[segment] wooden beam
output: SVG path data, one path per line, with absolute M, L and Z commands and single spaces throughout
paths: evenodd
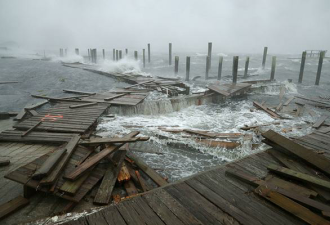
M 146 192 L 152 189 L 153 188 L 150 188 L 146 182 L 140 174 L 138 170 L 136 170 L 135 173 L 137 177 L 141 187 L 144 193 L 145 192 Z
M 93 166 L 91 169 L 82 176 L 76 180 L 74 181 L 72 181 L 66 180 L 62 186 L 61 185 L 60 190 L 70 195 L 75 195 L 77 191 L 78 191 L 81 186 L 89 176 L 94 168 Z
M 124 183 L 124 187 L 129 197 L 130 196 L 134 196 L 138 194 L 138 192 L 133 182 L 134 181 L 129 180 L 131 181 L 128 181 Z
M 61 173 L 71 157 L 80 139 L 80 136 L 78 135 L 74 135 L 73 137 L 68 143 L 65 147 L 67 151 L 65 155 L 63 156 L 61 160 L 47 177 L 43 178 L 39 184 L 42 185 L 50 185 L 54 183 L 57 179 L 60 173 Z
M 97 93 L 93 92 L 88 92 L 82 91 L 72 90 L 64 89 L 63 92 L 77 94 L 90 95 L 94 95 Z
M 330 190 L 330 182 L 322 179 L 320 179 L 314 176 L 312 176 L 299 172 L 289 169 L 279 166 L 272 164 L 271 164 L 267 166 L 267 169 L 273 172 L 284 176 L 287 177 L 308 183 L 314 185 Z
M 257 102 L 253 102 L 253 105 L 257 108 L 262 110 L 269 114 L 271 117 L 276 118 L 280 118 L 281 116 L 269 109 L 270 108 L 265 107 Z
M 122 144 L 115 146 L 116 145 L 111 145 L 98 153 L 91 157 L 87 160 L 77 167 L 70 173 L 64 176 L 65 179 L 71 180 L 75 180 L 79 178 L 81 176 L 89 169 L 100 161 L 107 156 L 112 153 L 119 149 L 123 144 Z M 139 134 L 139 132 L 131 132 L 131 133 L 123 137 L 126 138 L 131 138 Z
M 264 186 L 261 186 L 254 190 L 256 191 L 254 192 L 261 196 L 268 200 L 290 213 L 296 216 L 306 222 L 310 224 L 330 224 L 330 222 L 319 216 L 308 209 L 295 202 L 284 196 L 283 195 L 269 189 Z
M 23 137 L 27 135 L 39 126 L 42 122 L 43 121 L 39 121 L 39 122 L 26 131 L 21 134 L 21 137 Z
M 91 145 L 106 144 L 123 143 L 133 142 L 140 141 L 145 141 L 149 140 L 149 137 L 140 137 L 126 138 L 122 137 L 124 138 L 95 138 L 87 140 L 81 141 L 80 144 L 83 145 Z
M 124 87 L 124 89 L 128 89 L 136 86 L 143 85 L 149 83 L 154 82 L 154 80 L 148 80 L 150 81 L 146 81 L 132 85 L 128 86 L 129 87 Z
M 41 178 L 45 177 L 49 174 L 66 152 L 66 148 L 65 147 L 61 147 L 52 153 L 50 155 L 37 171 L 32 175 L 32 178 L 38 180 L 43 179 Z
M 117 164 L 109 163 L 109 165 L 106 171 L 101 184 L 94 199 L 94 204 L 104 205 L 109 204 L 111 197 L 112 192 L 114 187 L 120 170 L 124 160 L 126 154 L 126 150 L 120 150 L 116 152 L 112 158 Z
M 129 93 L 122 93 L 124 94 L 119 94 L 111 97 L 105 98 L 104 101 L 108 101 L 124 96 L 128 94 Z
M 95 103 L 89 103 L 74 105 L 70 105 L 69 108 L 73 109 L 78 108 L 90 106 L 95 105 L 97 105 L 97 102 L 93 102 Z
M 163 186 L 168 184 L 168 182 L 163 179 L 156 171 L 151 168 L 146 164 L 139 158 L 132 153 L 130 152 L 128 152 L 127 155 L 131 160 L 133 160 L 136 165 L 143 171 L 159 186 Z
M 117 178 L 118 182 L 121 183 L 124 181 L 127 181 L 131 179 L 131 177 L 125 162 L 123 162 L 123 163 Z
M 295 97 L 293 96 L 289 98 L 283 105 L 284 106 L 288 106 L 290 103 Z
M 48 100 L 44 100 L 44 101 L 39 102 L 35 104 L 29 106 L 25 106 L 24 109 L 29 110 L 35 110 L 37 108 L 42 106 L 43 105 L 48 103 L 49 101 Z
M 324 172 L 329 175 L 330 175 L 330 160 L 325 157 L 325 156 L 318 154 L 312 150 L 308 149 L 303 146 L 298 144 L 287 138 L 271 130 L 268 131 L 262 134 L 263 137 L 270 141 L 270 146 L 273 142 L 274 143 L 280 147 L 293 154 L 299 158 L 305 161 Z
M 29 200 L 25 198 L 21 197 L 23 196 L 19 196 L 1 205 L 0 206 L 0 220 L 12 213 L 16 211 L 29 204 Z
M 317 120 L 313 125 L 313 129 L 314 128 L 318 129 L 324 122 L 328 117 L 328 115 L 323 115 L 318 119 Z

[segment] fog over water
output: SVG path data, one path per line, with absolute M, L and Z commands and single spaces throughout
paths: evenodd
M 153 51 L 167 51 L 168 42 L 172 42 L 174 49 L 181 52 L 188 51 L 206 51 L 206 42 L 213 42 L 213 51 L 240 53 L 260 53 L 263 46 L 268 46 L 271 53 L 299 53 L 306 49 L 330 49 L 330 31 L 328 23 L 330 19 L 330 0 L 324 0 L 228 0 L 209 0 L 205 1 L 191 0 L 163 0 L 159 1 L 143 0 L 123 0 L 119 1 L 99 0 L 94 1 L 86 0 L 9 0 L 0 0 L 0 46 L 13 41 L 21 48 L 35 49 L 68 48 L 93 48 L 140 49 L 145 48 L 147 43 L 151 43 Z

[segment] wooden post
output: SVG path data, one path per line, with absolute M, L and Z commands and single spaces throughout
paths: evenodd
M 97 63 L 97 49 L 94 49 L 95 54 L 94 52 L 95 55 L 94 56 L 95 63 Z
M 220 80 L 221 79 L 222 69 L 223 58 L 221 55 L 219 58 L 218 73 L 218 78 L 216 79 Z
M 79 55 L 79 48 L 76 48 L 75 50 L 75 54 L 78 55 Z
M 189 81 L 190 67 L 190 57 L 187 56 L 186 59 L 186 81 Z
M 209 71 L 211 67 L 211 63 L 212 49 L 212 42 L 209 42 L 208 45 L 208 69 Z
M 270 80 L 273 81 L 275 77 L 275 73 L 276 63 L 276 56 L 272 56 L 272 60 L 271 73 Z
M 89 48 L 88 50 L 88 56 L 90 62 L 91 60 L 91 52 Z
M 178 74 L 179 62 L 179 56 L 175 56 L 175 65 L 174 70 L 176 76 Z
M 103 56 L 103 60 L 105 60 L 105 49 L 102 50 Z
M 238 62 L 239 58 L 238 56 L 234 56 L 233 59 L 233 66 L 232 70 L 233 68 L 232 72 L 233 78 L 233 83 L 235 84 L 237 83 L 238 67 Z
M 306 58 L 306 52 L 305 50 L 302 54 L 301 63 L 299 76 L 298 83 L 302 83 L 303 77 L 304 69 Z
M 114 48 L 113 50 L 113 61 L 115 61 L 115 54 L 116 50 Z
M 321 73 L 323 61 L 325 55 L 325 51 L 321 51 L 320 54 L 317 73 L 315 84 L 315 85 L 319 85 L 320 77 L 321 77 Z
M 209 56 L 207 56 L 206 59 L 206 66 L 205 79 L 206 81 L 208 79 L 209 69 Z
M 134 51 L 134 57 L 137 62 L 138 59 L 138 52 L 136 51 Z
M 264 47 L 263 57 L 262 64 L 262 68 L 265 69 L 266 58 L 267 56 L 268 47 Z
M 120 60 L 119 59 L 119 52 L 120 51 L 116 50 L 116 61 Z
M 247 78 L 248 74 L 249 61 L 249 57 L 247 57 L 246 60 L 245 65 L 244 78 Z
M 150 63 L 150 57 L 151 59 L 150 50 L 150 43 L 148 43 L 148 63 Z
M 67 49 L 65 49 L 65 56 L 67 56 Z
M 64 49 L 60 48 L 60 57 L 63 57 L 63 50 Z
M 94 58 L 93 49 L 90 49 L 91 62 L 93 63 L 94 62 Z
M 128 54 L 128 49 L 126 47 L 125 52 L 126 57 Z
M 145 49 L 143 49 L 143 68 L 145 68 Z
M 119 50 L 119 60 L 123 59 L 122 58 L 122 50 Z
M 169 65 L 173 64 L 172 63 L 172 43 L 169 43 Z

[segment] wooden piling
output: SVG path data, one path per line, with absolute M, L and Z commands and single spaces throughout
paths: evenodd
M 102 49 L 103 56 L 103 60 L 105 60 L 105 49 Z
M 134 57 L 137 62 L 138 59 L 138 52 L 136 51 L 134 51 Z
M 151 55 L 150 50 L 150 43 L 148 43 L 148 63 L 150 63 L 151 57 L 151 56 L 150 53 Z
M 266 58 L 267 56 L 268 47 L 264 47 L 263 57 L 262 64 L 262 68 L 265 69 Z
M 212 42 L 209 42 L 208 45 L 208 71 L 211 67 L 211 63 L 212 49 Z
M 245 65 L 244 78 L 247 78 L 248 74 L 249 61 L 249 57 L 247 57 L 246 60 Z
M 91 60 L 91 53 L 89 48 L 88 50 L 88 56 L 90 62 Z
M 169 43 L 169 65 L 173 64 L 172 63 L 172 43 Z
M 319 60 L 317 73 L 316 78 L 315 85 L 319 85 L 320 77 L 321 77 L 321 73 L 323 61 L 325 55 L 325 51 L 321 51 L 320 54 Z
M 125 52 L 126 57 L 128 54 L 128 49 L 126 47 Z
M 113 61 L 115 61 L 115 54 L 116 50 L 114 48 L 113 50 Z
M 116 50 L 116 61 L 120 60 L 119 59 L 119 52 L 120 51 Z
M 143 49 L 143 68 L 145 68 L 145 49 Z
M 272 56 L 272 60 L 271 73 L 270 80 L 273 81 L 275 77 L 275 73 L 276 63 L 276 56 Z
M 123 59 L 122 58 L 122 50 L 119 50 L 119 60 Z
M 190 69 L 190 58 L 188 55 L 186 58 L 186 79 L 184 80 L 189 81 Z
M 175 75 L 178 75 L 179 61 L 179 56 L 175 56 L 175 65 L 174 69 Z
M 221 55 L 219 58 L 218 73 L 218 78 L 216 79 L 220 80 L 221 79 L 222 69 L 223 58 Z
M 209 60 L 210 62 L 209 57 L 208 55 L 206 58 L 206 65 L 205 80 L 209 79 L 208 78 L 209 72 L 209 67 L 210 63 Z
M 79 48 L 76 48 L 75 50 L 75 54 L 78 55 L 79 55 Z
M 60 57 L 63 57 L 63 50 L 64 49 L 60 48 Z
M 299 76 L 298 83 L 302 83 L 304 70 L 306 58 L 306 52 L 305 50 L 302 54 L 300 69 L 300 70 Z
M 232 71 L 233 79 L 233 83 L 236 84 L 237 82 L 238 68 L 238 64 L 239 58 L 238 56 L 234 56 L 233 59 L 233 66 Z

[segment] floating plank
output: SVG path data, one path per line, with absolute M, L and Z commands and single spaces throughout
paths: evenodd
M 37 98 L 45 99 L 51 101 L 55 101 L 68 102 L 72 102 L 87 103 L 91 103 L 91 101 L 77 100 L 68 99 L 62 98 L 57 98 L 45 96 L 39 95 L 31 95 L 32 97 Z
M 75 135 L 68 143 L 65 147 L 67 151 L 66 153 L 59 163 L 58 162 L 56 166 L 49 175 L 41 180 L 40 185 L 50 185 L 54 183 L 57 179 L 59 175 L 63 170 L 70 159 L 70 158 L 74 151 L 80 139 L 80 137 L 79 135 Z
M 271 130 L 267 131 L 261 135 L 268 140 L 293 154 L 299 158 L 302 159 L 312 165 L 329 175 L 330 175 L 330 161 L 325 156 L 318 154 L 312 150 L 308 149 L 303 146 L 298 144 L 283 136 Z
M 248 130 L 257 128 L 261 126 L 277 125 L 281 124 L 279 123 L 281 122 L 272 122 L 274 123 L 269 123 L 256 125 L 250 126 L 241 127 L 240 129 L 244 130 Z
M 216 136 L 217 135 L 211 134 L 210 134 L 206 131 L 193 130 L 189 129 L 185 129 L 182 131 L 184 131 L 191 134 L 199 135 L 208 137 L 215 138 Z
M 72 109 L 86 107 L 88 106 L 97 105 L 97 102 L 93 102 L 95 103 L 88 103 L 76 105 L 72 105 L 68 107 Z
M 36 113 L 36 111 L 32 109 L 33 110 L 28 110 L 29 113 L 33 116 L 38 116 L 39 115 L 37 111 Z
M 0 220 L 12 213 L 16 211 L 29 204 L 29 200 L 21 196 L 19 196 L 1 205 L 0 206 Z
M 159 186 L 163 186 L 168 184 L 168 182 L 163 179 L 156 171 L 151 168 L 146 164 L 139 158 L 132 153 L 130 152 L 128 152 L 127 155 L 131 160 L 133 160 L 136 165 L 143 171 Z
M 324 122 L 328 117 L 328 115 L 323 115 L 318 119 L 317 120 L 313 125 L 313 129 L 314 128 L 318 129 Z
M 283 105 L 284 106 L 288 106 L 290 103 L 295 97 L 293 96 L 289 98 Z
M 127 89 L 141 85 L 149 83 L 154 82 L 154 80 L 148 80 L 150 81 L 141 82 L 133 85 L 127 86 L 129 87 L 124 87 L 124 89 Z
M 23 137 L 27 135 L 35 129 L 40 125 L 41 125 L 42 121 L 39 121 L 39 122 L 26 131 L 21 134 L 22 138 Z
M 22 120 L 25 116 L 27 112 L 26 111 L 25 109 L 22 109 L 14 119 L 14 120 L 18 121 Z
M 330 224 L 330 222 L 319 216 L 308 209 L 295 202 L 284 196 L 276 192 L 269 189 L 264 186 L 259 186 L 254 192 L 275 204 L 288 212 L 296 216 L 306 222 L 310 224 Z
M 0 84 L 4 84 L 17 83 L 22 83 L 18 81 L 0 81 Z M 5 57 L 0 57 L 3 58 Z M 13 56 L 13 58 L 14 58 L 14 57 Z
M 32 176 L 33 179 L 37 179 L 38 180 L 42 178 L 47 176 L 49 174 L 66 152 L 66 148 L 64 147 L 60 147 L 60 148 L 54 151 L 47 159 L 42 165 Z
M 116 182 L 118 175 L 123 163 L 126 154 L 126 150 L 120 150 L 116 152 L 112 158 L 117 164 L 115 165 L 114 163 L 110 163 L 106 171 L 101 184 L 94 199 L 94 204 L 98 204 L 103 205 L 109 204 L 111 197 L 112 192 Z
M 68 174 L 63 178 L 70 180 L 74 180 L 78 178 L 90 168 L 95 165 L 104 158 L 110 154 L 114 152 L 122 146 L 124 144 L 117 145 L 119 146 L 112 145 L 104 149 L 98 153 L 91 157 L 80 165 L 74 170 L 69 174 Z M 139 134 L 139 132 L 131 132 L 131 133 L 123 137 L 127 138 L 131 138 Z
M 276 165 L 271 164 L 267 166 L 267 169 L 275 173 L 294 179 L 301 181 L 324 188 L 328 190 L 330 190 L 330 182 L 325 180 L 320 179 L 314 176 L 312 176 L 299 172 Z
M 0 167 L 9 165 L 10 164 L 10 160 L 0 160 Z
M 93 92 L 80 91 L 74 90 L 64 89 L 63 92 L 77 94 L 90 95 L 94 95 L 97 93 Z
M 126 138 L 122 137 L 124 138 L 95 138 L 88 140 L 81 141 L 81 143 L 79 144 L 85 145 L 106 144 L 123 143 L 133 142 L 140 141 L 145 141 L 149 140 L 149 137 L 142 137 Z
M 203 144 L 209 147 L 215 147 L 215 148 L 219 147 L 229 149 L 233 149 L 239 147 L 241 144 L 237 142 L 220 141 L 205 139 L 197 139 L 195 140 L 198 144 L 199 143 Z
M 218 86 L 214 85 L 209 85 L 208 88 L 213 91 L 218 93 L 219 94 L 223 95 L 227 97 L 230 96 L 230 93 L 226 91 L 219 88 Z
M 114 99 L 117 98 L 127 95 L 129 93 L 122 93 L 124 94 L 120 94 L 110 97 L 104 99 L 105 101 L 109 101 Z
M 48 100 L 44 100 L 44 101 L 39 102 L 35 104 L 28 106 L 23 107 L 27 110 L 35 110 L 37 108 L 42 106 L 43 105 L 47 104 L 49 101 Z
M 274 112 L 270 109 L 266 107 L 265 107 L 257 102 L 253 102 L 253 104 L 255 107 L 264 111 L 272 117 L 275 118 L 280 118 L 281 116 Z

